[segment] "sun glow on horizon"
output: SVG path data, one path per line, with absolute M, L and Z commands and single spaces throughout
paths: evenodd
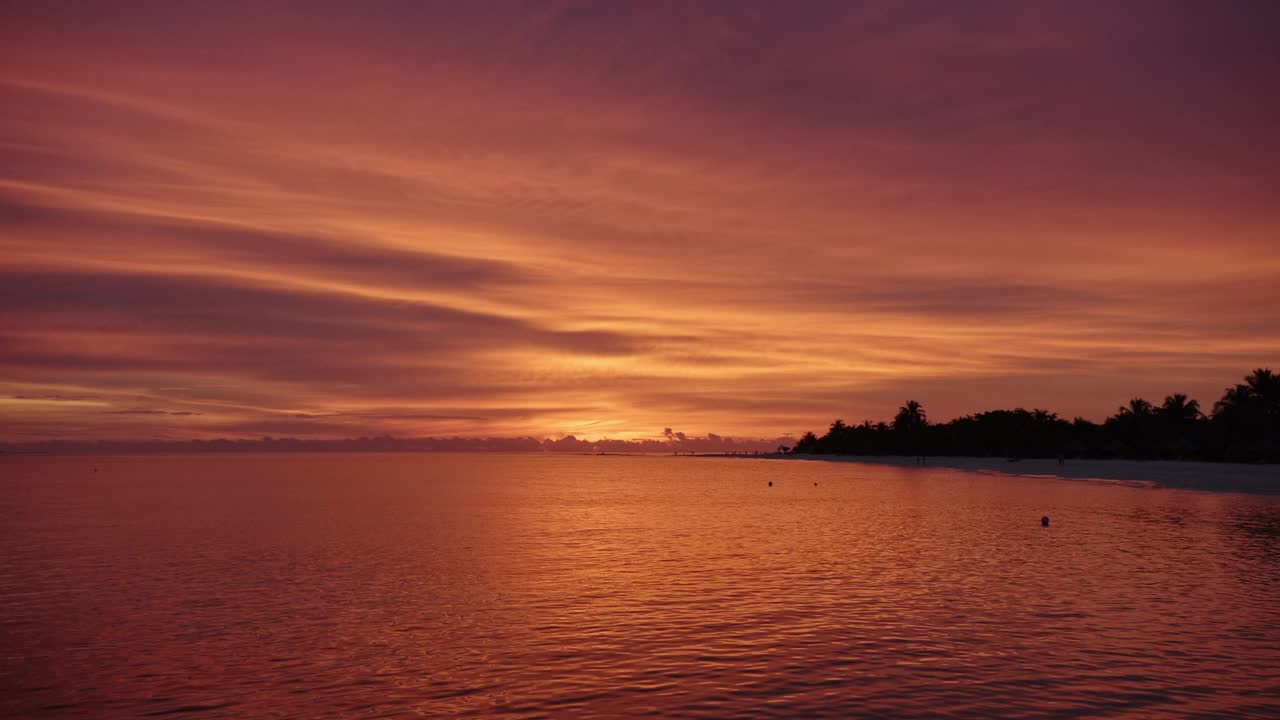
M 921 399 L 939 419 L 996 407 L 1028 406 L 1099 419 L 1132 396 L 1185 392 L 1207 403 L 1254 366 L 1278 363 L 1280 322 L 1264 309 L 1280 299 L 1280 211 L 1274 203 L 1280 105 L 1271 89 L 1275 61 L 1248 13 L 1180 16 L 1154 30 L 1140 12 L 1027 7 L 994 23 L 956 9 L 823 6 L 800 18 L 781 8 L 695 8 L 677 24 L 659 8 L 479 12 L 396 7 L 355 17 L 331 8 L 201 8 L 142 3 L 113 11 L 25 6 L 6 10 L 0 103 L 0 442 L 63 438 L 427 435 L 650 438 L 672 424 L 697 434 L 770 437 L 824 427 L 833 417 L 887 419 L 906 397 Z M 1194 26 L 1210 65 L 1187 56 L 1169 39 Z

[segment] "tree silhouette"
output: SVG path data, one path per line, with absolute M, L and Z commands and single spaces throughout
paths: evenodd
M 1144 417 L 1151 415 L 1153 412 L 1153 406 L 1147 401 L 1141 398 L 1135 397 L 1129 401 L 1128 405 L 1119 407 L 1119 415 L 1123 416 Z
M 901 439 L 899 447 L 901 451 L 906 451 L 913 455 L 922 455 L 926 454 L 922 444 L 924 431 L 928 424 L 927 416 L 923 407 L 920 403 L 914 400 L 910 400 L 900 407 L 892 423 L 893 430 Z
M 901 432 L 919 431 L 928 425 L 927 416 L 923 407 L 920 403 L 914 400 L 910 400 L 900 407 L 892 423 L 894 430 Z
M 1189 400 L 1185 394 L 1177 393 L 1166 397 L 1161 406 L 1154 409 L 1157 441 L 1157 451 L 1160 457 L 1173 458 L 1184 458 L 1195 454 L 1202 441 L 1204 418 L 1197 400 Z
M 1215 432 L 1213 445 L 1222 455 L 1223 459 L 1236 460 L 1260 459 L 1280 462 L 1280 379 L 1268 368 L 1260 368 L 1244 378 L 1245 382 L 1226 389 L 1222 398 L 1215 404 L 1212 418 Z
M 838 418 L 821 438 L 808 431 L 795 444 L 794 453 L 837 454 L 944 454 L 989 457 L 1107 457 L 1145 459 L 1159 458 L 1280 462 L 1280 377 L 1266 368 L 1254 370 L 1243 382 L 1227 388 L 1208 418 L 1197 401 L 1180 392 L 1167 395 L 1158 407 L 1136 396 L 1100 425 L 1078 417 L 1071 423 L 1044 409 L 995 410 L 961 417 L 942 424 L 930 424 L 922 404 L 912 399 L 899 408 L 891 423 L 865 421 L 853 427 Z
M 1166 397 L 1162 405 L 1157 412 L 1163 416 L 1179 422 L 1189 422 L 1198 419 L 1201 415 L 1198 400 L 1189 400 L 1185 394 L 1178 393 Z
M 791 453 L 800 454 L 811 454 L 817 452 L 817 447 L 818 439 L 814 433 L 810 431 L 804 433 L 802 437 L 796 443 Z
M 1244 378 L 1246 383 L 1236 385 L 1226 390 L 1222 399 L 1215 404 L 1214 414 L 1236 414 L 1257 421 L 1275 420 L 1280 414 L 1280 379 L 1269 368 L 1260 368 Z

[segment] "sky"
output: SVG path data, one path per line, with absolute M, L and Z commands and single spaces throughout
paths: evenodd
M 663 429 L 760 438 L 823 428 L 833 420 L 888 419 L 907 398 L 922 401 L 933 420 L 1018 405 L 1100 420 L 1132 397 L 1187 392 L 1207 406 L 1254 367 L 1280 365 L 1280 44 L 1280 4 L 1269 2 L 780 2 L 4 3 L 0 15 L 0 439 L 420 436 L 661 437 Z

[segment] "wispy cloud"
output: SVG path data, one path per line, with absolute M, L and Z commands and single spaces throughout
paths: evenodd
M 1272 5 L 1083 7 L 1076 3 L 723 5 L 580 3 L 499 6 L 283 4 L 267 11 L 146 2 L 108 9 L 27 5 L 5 13 L 0 91 L 0 411 L 0 436 L 457 434 L 652 434 L 666 425 L 768 436 L 823 424 L 836 416 L 884 417 L 909 394 L 929 402 L 931 417 L 1019 403 L 1097 417 L 1135 393 L 1189 392 L 1206 400 L 1250 366 L 1276 362 L 1280 324 L 1268 308 L 1280 283 L 1276 158 L 1280 152 Z

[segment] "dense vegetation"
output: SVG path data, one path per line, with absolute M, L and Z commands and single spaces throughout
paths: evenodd
M 1180 394 L 1168 395 L 1160 406 L 1136 397 L 1100 424 L 1077 418 L 1069 422 L 1046 410 L 1000 410 L 969 415 L 939 424 L 930 424 L 922 404 L 911 400 L 901 407 L 891 423 L 865 421 L 859 425 L 848 425 L 837 419 L 822 437 L 807 432 L 791 449 L 791 453 L 873 455 L 945 455 L 995 457 L 1066 457 L 1209 460 L 1213 461 L 1280 462 L 1280 378 L 1268 369 L 1258 369 L 1227 390 L 1207 415 L 1197 401 Z

